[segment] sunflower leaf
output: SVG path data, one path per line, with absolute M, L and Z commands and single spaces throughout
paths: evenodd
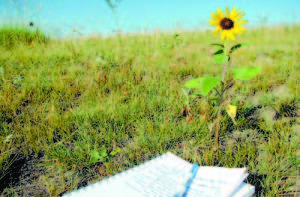
M 206 96 L 214 87 L 220 83 L 221 79 L 220 77 L 203 77 L 205 78 L 201 78 L 193 79 L 186 83 L 185 86 L 189 88 L 198 88 L 201 90 L 196 94 L 203 94 L 201 95 Z
M 204 78 L 195 78 L 197 79 L 193 79 L 185 83 L 184 86 L 191 89 L 193 88 L 197 88 L 200 87 L 201 83 L 203 79 Z
M 234 51 L 241 47 L 242 45 L 243 44 L 238 44 L 232 47 L 231 48 L 229 52 L 230 55 L 233 51 Z
M 217 51 L 222 50 L 224 49 L 220 46 L 215 46 L 215 50 Z
M 262 68 L 261 66 L 250 66 L 252 67 L 247 67 L 239 68 L 234 70 L 234 78 L 237 79 L 242 80 L 246 80 L 254 77 L 258 75 L 260 72 Z
M 223 48 L 224 48 L 224 45 L 222 44 L 209 44 L 212 45 L 219 46 Z
M 220 64 L 222 64 L 226 63 L 226 55 L 223 53 L 215 55 L 214 56 L 214 62 Z
M 224 51 L 225 50 L 221 49 L 217 51 L 212 55 L 216 55 L 224 53 Z
M 205 96 L 217 85 L 220 83 L 221 79 L 220 77 L 205 77 L 207 78 L 203 78 L 203 80 L 201 84 L 201 93 Z

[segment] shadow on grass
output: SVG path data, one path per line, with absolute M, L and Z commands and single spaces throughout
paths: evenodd
M 29 155 L 26 159 L 26 156 L 22 153 L 16 153 L 11 155 L 9 159 L 6 163 L 11 163 L 10 167 L 6 170 L 4 175 L 5 176 L 1 175 L 0 184 L 0 194 L 7 196 L 7 194 L 4 190 L 7 188 L 12 187 L 14 188 L 22 185 L 25 183 L 30 183 L 33 179 L 38 178 L 40 173 L 41 169 L 34 169 L 33 171 L 33 166 L 38 160 L 44 156 L 44 153 L 40 152 L 37 156 L 36 158 L 34 154 Z
M 253 185 L 251 186 L 255 186 L 255 191 L 254 196 L 257 197 L 263 196 L 265 193 L 266 192 L 262 185 L 262 181 L 266 179 L 267 175 L 265 173 L 264 175 L 254 174 L 249 173 L 249 174 L 245 181 L 244 182 Z

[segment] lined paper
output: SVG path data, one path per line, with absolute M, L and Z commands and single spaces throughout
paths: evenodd
M 164 154 L 133 168 L 111 177 L 92 184 L 86 187 L 65 195 L 63 197 L 76 197 L 83 196 L 94 197 L 99 196 L 118 197 L 122 196 L 135 197 L 171 197 L 176 193 L 179 186 L 184 185 L 188 179 L 187 174 L 192 169 L 192 164 L 169 152 Z M 187 197 L 206 197 L 223 197 L 232 196 L 237 197 L 250 196 L 254 191 L 254 187 L 248 184 L 241 182 L 247 177 L 246 168 L 226 168 L 218 167 L 200 166 L 196 176 L 191 186 Z

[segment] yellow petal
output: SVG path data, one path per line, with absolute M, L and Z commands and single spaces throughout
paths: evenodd
M 218 34 L 221 30 L 222 29 L 218 26 L 214 31 L 214 33 L 213 31 L 214 35 Z
M 226 17 L 229 17 L 229 9 L 227 5 L 226 8 Z
M 222 10 L 219 8 L 217 8 L 218 14 L 220 18 L 223 18 L 224 16 Z
M 233 15 L 232 13 L 231 19 L 234 21 L 238 19 L 235 18 L 241 13 L 241 10 L 236 11 Z
M 229 18 L 231 18 L 235 16 L 236 8 L 234 5 L 233 9 L 229 15 Z
M 238 27 L 241 32 L 246 30 L 246 28 L 244 27 Z
M 227 40 L 230 40 L 231 39 L 232 31 L 228 31 L 227 34 Z
M 229 40 L 231 39 L 231 31 L 228 31 L 227 34 L 227 38 L 226 36 L 227 40 Z
M 225 36 L 226 40 L 229 40 L 231 37 L 231 31 L 228 31 L 227 29 L 226 34 L 226 38 Z
M 245 24 L 249 21 L 245 20 L 243 20 L 241 21 L 235 22 L 235 25 L 238 25 Z
M 216 13 L 212 13 L 211 16 L 213 19 L 220 20 L 221 17 Z
M 211 26 L 215 25 L 215 26 L 219 25 L 219 21 L 215 20 L 209 20 Z
M 238 27 L 240 26 L 234 28 L 234 32 L 237 34 L 240 34 L 246 30 L 244 27 Z
M 227 31 L 227 40 L 231 39 L 232 29 L 231 31 Z
M 233 31 L 234 31 L 235 34 L 241 34 L 241 32 L 238 27 L 234 27 Z
M 213 13 L 211 13 L 210 15 L 214 20 L 216 18 L 217 14 Z
M 236 17 L 235 16 L 235 20 L 237 20 L 241 19 L 244 15 L 243 13 L 241 14 Z
M 221 39 L 224 40 L 226 36 L 226 33 L 228 32 L 224 31 L 223 31 L 221 35 Z

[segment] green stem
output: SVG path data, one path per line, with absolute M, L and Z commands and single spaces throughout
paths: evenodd
M 221 96 L 221 95 L 218 90 L 214 87 L 214 88 L 217 93 L 220 98 Z
M 182 89 L 184 93 L 186 96 L 186 105 L 188 111 L 189 109 L 189 94 L 190 90 L 189 90 L 185 92 L 184 89 Z
M 225 65 L 224 65 L 223 69 L 221 85 L 221 90 L 219 102 L 220 103 L 217 118 L 217 124 L 216 131 L 216 135 L 215 139 L 216 147 L 219 147 L 219 138 L 220 122 L 221 110 L 223 106 L 223 96 L 226 88 L 225 87 L 225 82 L 226 72 L 228 64 L 228 60 L 227 53 L 228 53 L 227 48 L 227 44 L 225 40 L 224 45 L 224 52 L 226 59 Z
M 187 95 L 187 102 L 186 100 L 187 110 L 189 110 L 189 99 Z

